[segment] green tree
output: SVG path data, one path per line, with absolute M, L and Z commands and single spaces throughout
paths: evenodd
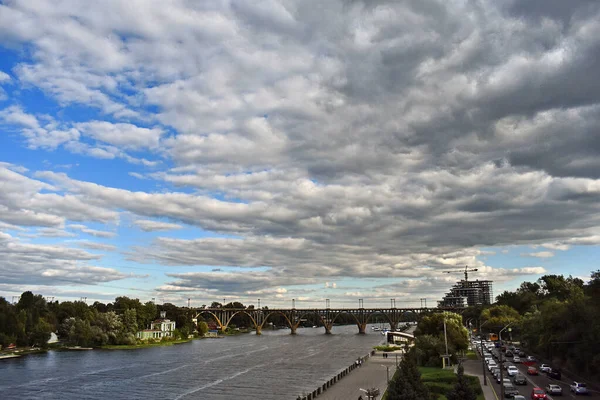
M 205 336 L 208 331 L 208 324 L 204 321 L 199 321 L 197 325 L 197 330 L 199 335 L 201 336 Z
M 495 328 L 502 327 L 512 322 L 513 323 L 520 321 L 521 317 L 518 311 L 506 305 L 497 305 L 488 308 L 482 311 L 481 318 L 487 322 L 486 326 L 491 328 Z
M 420 372 L 415 361 L 415 354 L 413 350 L 410 350 L 402 360 L 393 380 L 388 389 L 387 400 L 426 400 L 434 398 L 422 381 Z
M 447 400 L 476 400 L 477 396 L 473 390 L 470 386 L 464 375 L 464 367 L 460 363 L 457 369 L 457 382 L 454 387 L 450 392 L 446 394 Z

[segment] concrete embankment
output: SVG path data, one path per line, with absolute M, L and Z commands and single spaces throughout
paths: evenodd
M 358 365 L 355 363 L 342 370 L 330 379 L 310 393 L 297 396 L 296 400 L 311 400 L 315 399 L 324 400 L 348 400 L 358 398 L 361 394 L 365 399 L 365 393 L 360 389 L 378 388 L 383 395 L 387 385 L 388 370 L 391 379 L 395 370 L 395 359 L 393 355 L 388 358 L 383 358 L 382 353 L 377 353 L 373 352 L 359 359 L 362 363 Z

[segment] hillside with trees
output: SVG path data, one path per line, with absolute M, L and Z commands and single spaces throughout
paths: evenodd
M 186 338 L 197 329 L 192 322 L 191 310 L 168 303 L 157 305 L 152 302 L 141 303 L 138 299 L 133 299 L 126 297 L 117 297 L 113 303 L 106 304 L 98 302 L 88 305 L 84 301 L 47 302 L 43 296 L 28 291 L 23 293 L 17 303 L 12 304 L 0 296 L 0 344 L 3 348 L 13 343 L 19 346 L 33 346 L 45 348 L 52 332 L 55 332 L 64 344 L 78 346 L 131 345 L 137 342 L 135 335 L 137 331 L 148 327 L 151 321 L 157 318 L 160 311 L 166 311 L 167 318 L 175 321 L 177 328 L 174 335 L 178 338 Z
M 555 366 L 592 380 L 600 380 L 600 271 L 596 271 L 591 274 L 591 280 L 587 283 L 576 277 L 557 275 L 545 275 L 535 282 L 524 282 L 514 291 L 506 291 L 500 294 L 495 305 L 484 309 L 471 308 L 463 314 L 463 319 L 471 318 L 486 321 L 482 328 L 483 332 L 498 332 L 498 328 L 513 321 L 511 334 L 515 340 L 519 340 L 528 351 L 548 361 Z

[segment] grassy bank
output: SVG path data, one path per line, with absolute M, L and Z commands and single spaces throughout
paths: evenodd
M 438 400 L 446 400 L 445 394 L 452 390 L 456 382 L 457 378 L 452 369 L 444 369 L 433 367 L 419 367 L 419 371 L 421 372 L 423 382 L 429 389 L 433 393 L 438 395 Z M 470 385 L 478 395 L 477 400 L 484 400 L 484 397 L 478 378 L 473 376 L 465 375 L 465 377 L 468 381 Z
M 182 340 L 166 341 L 162 341 L 154 343 L 143 343 L 132 345 L 107 345 L 99 347 L 100 349 L 115 350 L 126 350 L 147 348 L 154 347 L 168 346 L 190 342 L 190 341 L 194 339 L 180 339 Z
M 378 346 L 374 346 L 373 348 L 378 351 L 390 352 L 392 351 L 403 350 L 403 347 L 390 345 L 380 345 Z

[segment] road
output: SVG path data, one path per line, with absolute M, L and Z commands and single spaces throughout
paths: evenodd
M 587 396 L 575 396 L 570 390 L 569 384 L 573 382 L 564 377 L 560 380 L 551 379 L 544 373 L 540 372 L 538 376 L 532 375 L 527 375 L 527 366 L 522 364 L 517 363 L 514 364 L 527 379 L 527 385 L 515 385 L 519 392 L 528 399 L 530 399 L 533 387 L 539 387 L 543 389 L 549 384 L 556 384 L 562 387 L 563 392 L 562 396 L 548 395 L 548 400 L 554 400 L 564 398 L 600 398 L 600 394 L 592 392 Z M 487 372 L 488 383 L 493 382 L 492 386 L 496 394 L 498 399 L 500 399 L 500 386 L 489 372 Z M 533 365 L 538 368 L 540 364 Z M 506 372 L 502 376 L 507 377 Z

